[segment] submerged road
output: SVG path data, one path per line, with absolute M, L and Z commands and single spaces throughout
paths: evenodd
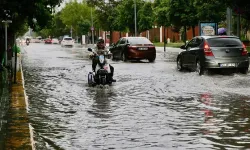
M 87 58 L 88 53 L 86 48 L 63 48 L 58 45 L 49 45 L 32 43 L 23 49 L 23 66 L 26 91 L 29 103 L 29 119 L 34 130 L 34 137 L 36 149 L 44 149 L 87 150 L 120 149 L 152 149 L 156 150 L 165 149 L 243 149 L 250 148 L 250 123 L 249 119 L 250 109 L 250 74 L 246 75 L 238 73 L 226 74 L 213 74 L 200 76 L 194 72 L 179 72 L 176 68 L 176 54 L 175 49 L 168 48 L 166 53 L 160 50 L 157 51 L 157 57 L 155 63 L 148 63 L 147 61 L 133 62 L 109 61 L 115 68 L 115 78 L 117 82 L 107 88 L 89 87 L 87 83 L 87 75 L 91 68 L 91 60 Z

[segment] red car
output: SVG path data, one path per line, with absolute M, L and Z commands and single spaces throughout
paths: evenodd
M 120 59 L 124 61 L 129 60 L 139 60 L 146 59 L 150 62 L 154 62 L 156 58 L 156 51 L 155 47 L 151 41 L 145 37 L 123 37 L 115 44 L 111 44 L 109 51 L 113 54 L 113 59 Z
M 46 39 L 44 40 L 45 44 L 52 44 L 52 39 Z

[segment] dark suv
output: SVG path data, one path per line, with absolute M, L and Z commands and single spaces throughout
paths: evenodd
M 247 74 L 249 66 L 249 61 L 248 54 L 247 50 L 245 46 L 238 37 L 234 36 L 196 36 L 189 42 L 185 45 L 181 46 L 182 50 L 177 57 L 177 69 L 180 70 L 187 68 L 191 69 L 198 72 L 201 76 L 205 70 L 214 68 L 217 69 L 236 68 L 242 73 Z

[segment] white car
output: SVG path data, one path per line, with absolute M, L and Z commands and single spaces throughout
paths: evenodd
M 68 47 L 73 47 L 74 45 L 74 39 L 73 41 L 72 37 L 64 37 L 62 41 L 61 42 L 61 46 L 63 47 L 70 46 Z
M 52 44 L 59 44 L 59 40 L 57 38 L 53 38 L 52 40 Z

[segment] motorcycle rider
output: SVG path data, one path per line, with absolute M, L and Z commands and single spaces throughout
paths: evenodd
M 105 46 L 104 41 L 101 37 L 100 39 L 98 39 L 96 46 L 94 49 L 94 51 L 98 54 L 100 54 L 104 52 L 102 51 L 107 51 L 106 47 Z M 92 69 L 94 73 L 95 71 L 96 67 L 98 63 L 99 59 L 98 57 L 93 57 L 92 62 Z M 113 79 L 114 71 L 114 67 L 109 64 L 111 73 L 110 76 L 111 74 L 111 80 L 112 82 L 116 82 L 117 81 Z M 93 56 L 92 53 L 91 55 Z

